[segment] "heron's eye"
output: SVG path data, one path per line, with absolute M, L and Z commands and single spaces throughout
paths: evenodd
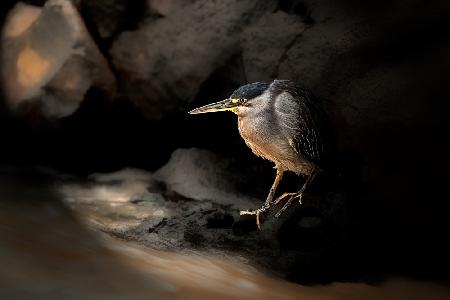
M 243 98 L 231 98 L 230 101 L 231 99 L 231 103 L 238 105 L 240 105 L 245 104 L 247 100 Z

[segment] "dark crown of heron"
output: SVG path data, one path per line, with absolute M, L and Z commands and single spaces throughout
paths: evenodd
M 269 86 L 269 84 L 267 83 L 261 82 L 257 82 L 255 83 L 248 84 L 242 86 L 237 89 L 231 94 L 230 99 L 243 100 L 253 99 L 254 98 L 259 96 L 265 92 Z

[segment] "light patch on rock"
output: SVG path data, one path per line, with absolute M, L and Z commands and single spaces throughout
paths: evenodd
M 89 178 L 95 180 L 95 181 L 104 183 L 116 181 L 151 181 L 152 177 L 152 174 L 146 171 L 139 169 L 130 168 L 126 168 L 115 172 L 107 173 L 95 173 L 90 175 Z
M 76 110 L 84 99 L 85 94 L 92 86 L 111 93 L 115 92 L 115 79 L 105 59 L 90 36 L 78 11 L 69 0 L 50 0 L 41 8 L 19 3 L 10 11 L 2 33 L 1 73 L 3 87 L 9 108 L 13 111 L 20 111 L 23 105 L 33 105 L 39 109 L 39 113 L 48 118 L 58 118 L 68 116 Z
M 20 52 L 18 56 L 17 63 L 18 80 L 19 84 L 26 88 L 32 87 L 41 81 L 41 80 L 48 71 L 50 66 L 49 61 L 40 56 L 34 49 L 26 48 Z
M 195 148 L 189 149 L 178 149 L 174 151 L 168 163 L 155 173 L 155 179 L 162 181 L 166 184 L 168 189 L 172 190 L 185 197 L 197 200 L 211 200 L 217 203 L 242 206 L 242 208 L 254 206 L 254 203 L 258 201 L 247 196 L 239 194 L 236 190 L 236 175 L 231 174 L 229 170 L 229 161 L 221 158 L 209 151 Z
M 6 21 L 6 25 L 4 29 L 3 33 L 5 37 L 10 38 L 15 37 L 21 35 L 24 31 L 28 29 L 39 16 L 41 12 L 41 9 L 37 7 L 19 2 L 13 9 L 10 13 Z
M 142 170 L 130 169 L 125 169 L 111 173 L 96 173 L 89 176 L 92 181 L 85 183 L 68 183 L 62 186 L 61 190 L 67 200 L 91 202 L 96 201 L 107 201 L 112 203 L 117 202 L 127 202 L 132 200 L 134 195 L 140 195 L 146 191 L 148 186 L 151 185 L 152 179 L 151 174 Z
M 89 181 L 80 181 L 70 180 L 64 182 L 56 188 L 64 201 L 78 212 L 79 216 L 95 226 L 105 230 L 113 230 L 117 232 L 122 232 L 139 225 L 142 221 L 147 219 L 154 220 L 155 224 L 161 222 L 162 217 L 170 215 L 169 211 L 161 205 L 165 200 L 160 194 L 147 192 L 148 187 L 151 187 L 153 181 L 150 173 L 141 170 L 131 169 L 125 169 L 117 172 L 100 174 L 102 173 L 91 174 Z

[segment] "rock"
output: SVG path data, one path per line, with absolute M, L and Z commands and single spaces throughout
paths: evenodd
M 9 108 L 13 111 L 27 111 L 29 106 L 47 118 L 61 118 L 72 114 L 79 106 L 88 90 L 93 87 L 109 92 L 115 92 L 115 79 L 105 59 L 89 35 L 75 7 L 67 0 L 49 0 L 42 9 L 19 3 L 15 7 L 9 14 L 2 36 L 4 46 L 2 56 L 2 77 Z
M 228 158 L 222 157 L 206 150 L 195 148 L 188 149 L 178 149 L 174 151 L 168 163 L 154 173 L 153 179 L 163 182 L 167 190 L 174 192 L 188 199 L 204 202 L 205 201 L 213 203 L 217 206 L 224 207 L 230 210 L 231 216 L 224 215 L 219 211 L 215 216 L 214 220 L 207 221 L 207 226 L 214 227 L 216 223 L 233 225 L 236 221 L 235 225 L 247 227 L 246 220 L 251 219 L 250 230 L 254 230 L 255 219 L 252 215 L 248 218 L 239 216 L 236 212 L 258 207 L 263 204 L 263 199 L 257 199 L 247 194 L 242 193 L 240 186 L 245 187 L 248 194 L 253 177 L 259 178 L 257 174 L 243 170 L 237 166 Z M 346 204 L 346 194 L 341 187 L 329 187 L 319 184 L 320 192 L 311 188 L 307 193 L 304 207 L 306 212 L 315 211 L 320 211 L 321 217 L 339 226 L 344 226 L 348 219 Z M 266 220 L 263 225 L 266 232 L 271 231 L 276 232 L 285 221 L 293 217 L 299 207 L 294 204 L 291 212 L 286 212 L 279 219 L 273 218 L 273 214 L 266 214 Z M 316 218 L 315 223 L 319 217 L 314 214 L 311 218 Z M 310 216 L 304 216 L 300 213 L 307 221 Z M 235 221 L 229 221 L 232 215 Z M 274 212 L 281 207 L 274 207 Z M 322 180 L 319 175 L 316 181 Z M 234 227 L 234 231 L 242 229 Z M 269 189 L 270 183 L 264 188 Z M 277 192 L 281 193 L 281 189 Z
M 176 192 L 184 197 L 201 201 L 205 200 L 209 200 L 222 205 L 230 205 L 244 209 L 254 206 L 258 201 L 247 196 L 241 195 L 237 192 L 237 186 L 244 176 L 232 168 L 232 164 L 229 160 L 222 158 L 209 151 L 195 148 L 189 149 L 178 149 L 174 151 L 168 163 L 158 170 L 155 174 L 155 178 L 165 183 L 168 189 Z
M 78 0 L 82 3 L 80 5 L 83 13 L 89 20 L 93 30 L 97 33 L 99 38 L 104 39 L 111 39 L 119 33 L 133 26 L 148 12 L 145 5 L 145 1 L 113 0 L 99 0 L 95 1 L 83 0 Z
M 133 180 L 133 182 L 141 182 L 144 184 L 150 184 L 152 179 L 151 174 L 145 171 L 138 169 L 130 168 L 127 168 L 111 173 L 95 173 L 90 175 L 89 178 L 101 183 L 109 183 L 127 181 Z
M 143 22 L 138 30 L 121 34 L 114 43 L 110 52 L 115 67 L 124 79 L 122 92 L 150 119 L 160 119 L 172 113 L 187 109 L 188 105 L 196 96 L 202 85 L 215 70 L 223 65 L 231 56 L 239 51 L 240 41 L 240 32 L 249 19 L 261 11 L 257 5 L 258 1 L 250 0 L 241 1 L 233 0 L 231 1 L 196 1 L 179 9 L 174 9 L 169 15 L 151 22 Z
M 82 9 L 87 13 L 95 27 L 96 30 L 101 38 L 110 38 L 120 30 L 126 16 L 125 15 L 127 4 L 131 1 L 123 0 L 115 0 L 113 1 L 108 0 L 104 1 L 82 1 Z
M 240 193 L 238 187 L 242 181 L 247 182 L 249 177 L 235 171 L 232 161 L 208 151 L 200 149 L 177 149 L 167 164 L 153 174 L 141 170 L 127 169 L 109 174 L 92 174 L 87 182 L 80 182 L 73 179 L 65 180 L 58 189 L 64 200 L 82 220 L 94 227 L 123 239 L 136 241 L 153 249 L 215 253 L 223 257 L 238 257 L 247 262 L 284 273 L 291 268 L 293 259 L 305 260 L 303 250 L 307 249 L 318 257 L 321 251 L 329 249 L 338 238 L 336 232 L 340 232 L 340 221 L 333 202 L 341 203 L 337 197 L 329 195 L 323 202 L 317 195 L 309 196 L 304 200 L 312 203 L 304 206 L 295 205 L 279 219 L 272 218 L 275 211 L 261 217 L 264 221 L 262 231 L 258 231 L 254 216 L 240 216 L 238 211 L 259 206 L 262 201 Z M 316 202 L 328 209 L 313 207 Z M 329 228 L 333 228 L 334 237 L 329 235 Z
M 58 193 L 63 195 L 65 201 L 80 214 L 80 216 L 91 224 L 103 230 L 118 232 L 123 232 L 137 226 L 143 221 L 159 223 L 164 216 L 170 215 L 169 211 L 163 209 L 165 200 L 158 192 L 146 193 L 147 189 L 157 190 L 157 185 L 150 174 L 144 171 L 132 169 L 125 169 L 114 173 L 102 174 L 92 174 L 87 182 L 82 182 L 74 180 L 66 180 L 64 184 L 58 189 Z
M 155 12 L 156 13 L 161 16 L 166 16 L 172 14 L 174 11 L 184 9 L 186 6 L 191 4 L 195 2 L 197 0 L 174 0 L 176 1 L 170 0 L 147 0 L 147 4 L 151 11 Z
M 133 182 L 135 177 L 130 173 L 122 173 L 127 175 L 120 181 L 115 180 L 108 183 L 92 181 L 87 183 L 77 182 L 63 183 L 59 189 L 65 202 L 71 207 L 78 218 L 90 226 L 125 240 L 134 241 L 153 249 L 195 253 L 202 255 L 206 253 L 227 259 L 232 258 L 263 269 L 269 268 L 280 274 L 287 274 L 292 271 L 293 261 L 304 261 L 309 265 L 319 258 L 318 254 L 331 245 L 334 240 L 325 234 L 323 228 L 336 230 L 334 224 L 322 224 L 322 218 L 307 216 L 301 217 L 298 210 L 295 219 L 290 218 L 286 224 L 280 228 L 283 223 L 274 219 L 266 223 L 262 232 L 257 230 L 254 217 L 239 218 L 239 208 L 235 205 L 226 205 L 210 200 L 201 201 L 177 196 L 172 191 L 156 192 L 136 188 L 130 189 L 129 183 Z M 314 258 L 304 253 L 304 249 L 316 254 Z M 114 173 L 112 177 L 118 177 Z
M 296 16 L 292 16 L 282 11 L 278 11 L 274 13 L 267 13 L 256 22 L 246 27 L 242 35 L 242 55 L 245 72 L 248 82 L 265 81 L 270 81 L 278 75 L 278 69 L 281 61 L 285 58 L 286 52 L 290 45 L 294 44 L 301 35 L 307 28 L 303 22 Z

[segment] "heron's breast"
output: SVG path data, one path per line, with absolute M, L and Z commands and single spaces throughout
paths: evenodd
M 240 134 L 246 143 L 252 150 L 255 154 L 269 160 L 276 162 L 279 158 L 286 157 L 286 147 L 288 146 L 281 134 L 276 132 L 276 129 L 273 124 L 258 122 L 258 120 L 253 120 L 251 123 L 244 119 L 239 119 L 238 126 Z
M 246 119 L 238 118 L 238 126 L 240 134 L 249 148 L 253 151 L 254 154 L 268 160 L 285 169 L 300 174 L 309 174 L 310 164 L 301 157 L 288 142 L 282 133 L 277 131 L 277 125 L 269 122 L 262 123 L 257 120 L 250 122 Z

